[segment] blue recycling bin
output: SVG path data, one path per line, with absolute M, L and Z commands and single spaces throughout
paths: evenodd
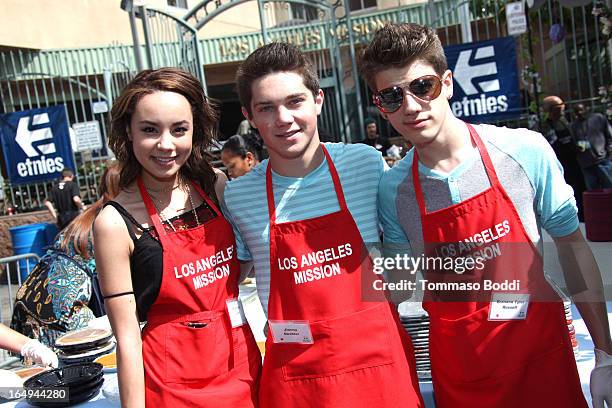
M 35 253 L 40 256 L 44 255 L 44 248 L 48 245 L 47 236 L 47 223 L 36 223 L 9 228 L 13 245 L 13 251 L 14 255 L 19 255 L 29 253 Z M 22 282 L 26 279 L 28 275 L 37 263 L 34 259 L 24 260 L 19 261 L 20 274 Z
M 46 223 L 46 231 L 45 229 L 46 239 L 47 245 L 51 245 L 55 242 L 55 238 L 59 232 L 59 230 L 57 224 L 53 223 Z

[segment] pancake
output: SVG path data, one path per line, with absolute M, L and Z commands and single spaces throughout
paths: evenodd
M 28 367 L 30 368 L 26 368 L 15 371 L 15 372 L 18 376 L 24 380 L 25 380 L 35 375 L 48 369 L 49 368 L 41 367 Z
M 117 365 L 116 360 L 116 352 L 113 352 L 99 357 L 93 361 L 100 364 L 105 368 L 116 368 Z
M 98 328 L 88 328 L 71 332 L 70 332 L 60 337 L 56 340 L 55 345 L 59 347 L 68 347 L 82 344 L 95 342 L 104 340 L 112 336 L 112 331 L 106 329 Z

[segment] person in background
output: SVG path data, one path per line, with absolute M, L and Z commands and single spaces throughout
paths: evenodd
M 237 178 L 249 172 L 254 166 L 258 165 L 262 158 L 262 142 L 254 133 L 249 133 L 245 135 L 236 135 L 232 136 L 225 142 L 221 151 L 221 158 L 230 178 Z
M 2 324 L 0 324 L 0 348 L 16 353 L 21 354 L 27 364 L 35 363 L 44 366 L 50 366 L 56 368 L 58 365 L 58 359 L 56 354 L 49 348 L 39 342 L 38 340 L 29 338 L 18 332 L 13 330 Z
M 449 105 L 453 92 L 453 79 L 439 38 L 432 28 L 412 23 L 396 24 L 391 23 L 378 30 L 361 55 L 359 70 L 374 93 L 374 104 L 397 131 L 414 146 L 400 162 L 382 176 L 379 186 L 379 209 L 386 244 L 403 245 L 406 256 L 432 258 L 433 264 L 424 268 L 425 279 L 435 285 L 425 289 L 423 306 L 430 316 L 429 347 L 436 404 L 437 408 L 586 407 L 561 299 L 546 278 L 543 268 L 541 226 L 553 237 L 568 289 L 591 335 L 595 346 L 596 366 L 591 375 L 591 391 L 595 407 L 603 408 L 603 401 L 612 402 L 612 343 L 600 271 L 590 249 L 581 234 L 572 190 L 566 183 L 553 150 L 543 137 L 529 130 L 467 124 L 455 116 Z M 509 280 L 519 282 L 520 287 L 499 286 Z M 436 260 L 451 261 L 447 267 L 436 266 Z M 462 269 L 470 259 L 475 262 L 469 270 Z M 414 277 L 409 269 L 404 271 L 403 279 Z M 495 289 L 487 288 L 487 281 L 499 284 Z
M 236 256 L 236 243 L 232 228 L 218 209 L 226 180 L 224 173 L 214 170 L 207 158 L 218 126 L 218 114 L 205 95 L 201 83 L 189 73 L 173 67 L 141 71 L 124 89 L 112 106 L 109 144 L 121 166 L 119 195 L 104 207 L 94 224 L 98 273 L 107 311 L 117 342 L 118 377 L 122 407 L 213 407 L 252 408 L 257 406 L 257 394 L 261 363 L 261 355 L 239 303 L 240 265 Z M 141 334 L 140 325 L 143 321 L 146 325 Z
M 543 111 L 547 116 L 540 130 L 542 134 L 553 148 L 555 154 L 562 166 L 564 178 L 574 191 L 574 195 L 578 209 L 579 219 L 583 219 L 583 212 L 582 195 L 585 189 L 584 178 L 577 159 L 577 150 L 571 130 L 571 127 L 565 116 L 565 105 L 563 100 L 557 96 L 551 95 L 543 98 Z
M 228 172 L 228 176 L 232 179 L 242 176 L 252 170 L 252 168 L 258 165 L 262 159 L 263 151 L 263 144 L 259 136 L 251 132 L 244 135 L 235 135 L 230 137 L 223 146 L 221 153 L 221 159 Z M 252 270 L 240 284 L 253 284 L 254 271 Z
M 587 190 L 601 188 L 612 188 L 612 127 L 606 117 L 599 113 L 588 113 L 583 103 L 574 105 L 574 119 L 571 124 L 571 128 L 576 145 L 578 149 L 577 159 L 582 169 Z
M 98 195 L 99 199 L 88 207 L 85 211 L 73 220 L 65 229 L 61 235 L 59 247 L 67 253 L 73 253 L 80 256 L 85 259 L 91 259 L 95 261 L 93 253 L 93 240 L 92 231 L 94 220 L 106 202 L 115 198 L 119 193 L 119 178 L 121 170 L 119 164 L 114 161 L 109 161 L 105 169 L 100 178 L 100 183 L 98 187 Z
M 74 177 L 73 171 L 65 167 L 61 173 L 61 180 L 56 184 L 52 188 L 49 195 L 46 199 L 44 203 L 61 232 L 72 220 L 76 218 L 85 207 L 81 200 L 78 185 L 73 181 Z
M 360 143 L 363 143 L 373 147 L 380 152 L 383 156 L 387 156 L 387 151 L 391 146 L 387 140 L 382 138 L 379 134 L 376 121 L 372 117 L 367 117 L 364 121 L 366 136 L 364 140 Z

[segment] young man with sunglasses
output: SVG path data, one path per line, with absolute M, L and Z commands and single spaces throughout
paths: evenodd
M 374 92 L 374 101 L 381 113 L 414 148 L 382 178 L 379 187 L 379 207 L 385 242 L 404 246 L 407 253 L 434 259 L 471 262 L 470 270 L 431 266 L 423 271 L 425 280 L 423 305 L 430 317 L 430 355 L 437 408 L 486 407 L 586 407 L 565 319 L 563 303 L 544 276 L 541 254 L 542 244 L 540 227 L 544 227 L 555 240 L 567 284 L 593 338 L 597 364 L 591 375 L 591 391 L 595 408 L 603 408 L 603 400 L 612 403 L 612 344 L 598 267 L 578 228 L 577 212 L 571 188 L 565 183 L 560 166 L 546 140 L 539 134 L 526 130 L 467 124 L 454 116 L 448 102 L 453 92 L 452 74 L 449 70 L 441 43 L 432 29 L 414 24 L 390 24 L 379 30 L 361 56 L 360 71 Z M 522 286 L 500 286 L 511 278 Z M 487 282 L 499 284 L 492 289 L 485 286 Z
M 364 301 L 361 284 L 376 279 L 363 242 L 378 243 L 377 186 L 386 166 L 380 153 L 371 147 L 360 144 L 320 143 L 317 123 L 324 97 L 316 74 L 309 60 L 295 46 L 284 43 L 272 43 L 259 48 L 244 61 L 238 71 L 236 80 L 243 113 L 253 127 L 259 129 L 270 156 L 247 174 L 228 183 L 225 192 L 226 214 L 234 225 L 239 260 L 254 260 L 258 295 L 267 314 L 269 326 L 259 399 L 261 407 L 317 407 L 350 408 L 365 406 L 380 408 L 422 407 L 411 342 L 400 324 L 395 308 L 383 298 L 376 302 Z

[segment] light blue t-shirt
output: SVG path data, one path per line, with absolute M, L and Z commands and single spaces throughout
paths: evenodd
M 270 279 L 269 219 L 266 191 L 266 172 L 269 160 L 265 160 L 247 174 L 227 183 L 224 196 L 223 211 L 227 218 L 233 225 L 237 243 L 238 255 L 239 260 L 253 260 L 257 282 L 257 291 L 264 310 L 267 314 Z M 377 190 L 380 179 L 387 166 L 380 152 L 369 146 L 361 144 L 324 143 L 336 168 L 341 182 L 348 208 L 354 219 L 364 242 L 369 243 L 379 242 L 379 223 L 377 209 Z M 339 205 L 327 163 L 325 159 L 323 163 L 303 178 L 285 177 L 272 172 L 273 189 L 278 223 L 308 219 L 339 211 Z
M 499 179 L 514 204 L 530 238 L 535 243 L 541 243 L 541 227 L 554 237 L 564 236 L 574 232 L 578 227 L 577 209 L 572 189 L 564 180 L 562 168 L 549 144 L 541 134 L 525 129 L 512 129 L 479 124 L 475 128 L 484 141 Z M 413 149 L 407 155 L 382 177 L 379 187 L 379 213 L 384 232 L 384 242 L 409 243 L 413 254 L 421 254 L 423 247 L 420 213 L 416 202 L 411 172 Z M 482 161 L 475 148 L 470 156 L 449 173 L 444 173 L 430 169 L 419 162 L 419 175 L 428 212 L 435 211 L 461 202 L 481 192 L 490 186 Z

